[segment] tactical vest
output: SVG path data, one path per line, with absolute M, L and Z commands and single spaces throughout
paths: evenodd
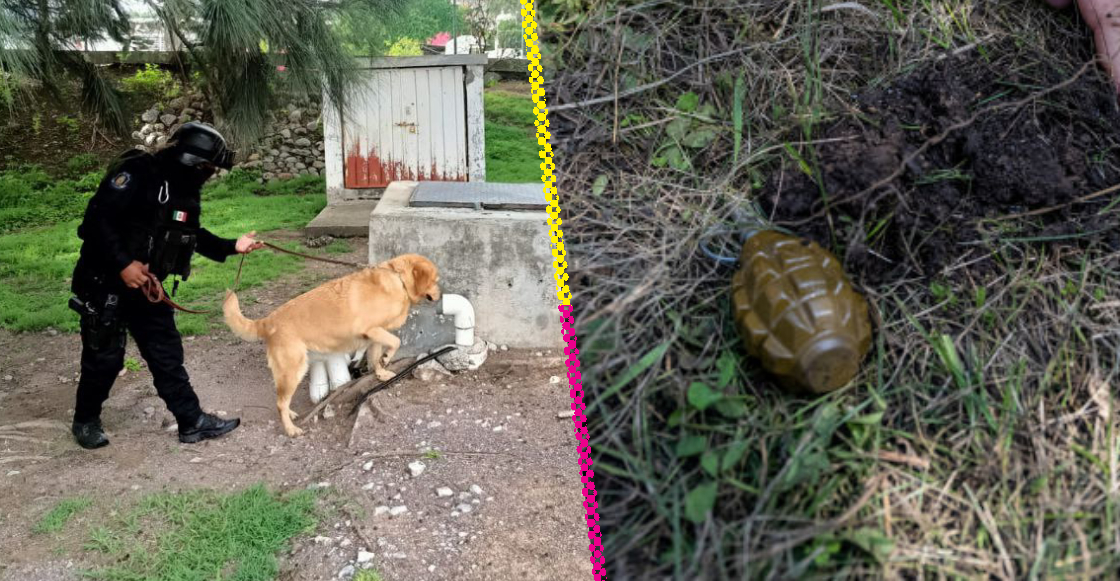
M 191 259 L 197 245 L 199 201 L 172 197 L 169 184 L 165 181 L 157 194 L 155 217 L 147 233 L 146 246 L 144 254 L 148 258 L 149 270 L 161 280 L 169 276 L 178 276 L 185 280 L 189 279 Z
M 137 150 L 126 153 L 117 167 L 121 171 L 135 172 L 138 182 L 132 207 L 126 219 L 129 247 L 136 260 L 149 265 L 149 270 L 161 280 L 171 276 L 180 276 L 184 281 L 190 276 L 190 262 L 196 247 L 199 224 L 200 200 L 198 196 L 174 195 L 174 185 L 167 181 L 158 169 L 158 161 L 151 155 Z

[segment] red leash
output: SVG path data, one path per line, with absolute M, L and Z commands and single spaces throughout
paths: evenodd
M 182 307 L 170 299 L 160 281 L 152 277 L 140 288 L 150 302 L 166 304 L 179 311 L 191 314 L 207 314 L 215 312 L 214 310 L 195 310 Z M 323 262 L 366 269 L 369 265 L 323 258 L 285 249 L 271 243 L 259 241 L 265 246 L 273 250 L 307 259 Z M 236 291 L 239 285 L 245 260 L 247 254 L 242 254 L 241 259 L 232 289 Z

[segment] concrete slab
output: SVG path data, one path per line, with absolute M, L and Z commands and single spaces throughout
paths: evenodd
M 388 187 L 368 222 L 370 263 L 375 264 L 404 253 L 417 253 L 429 257 L 440 269 L 442 292 L 464 295 L 475 308 L 476 335 L 490 342 L 512 348 L 547 349 L 563 347 L 561 322 L 556 294 L 547 212 L 482 210 L 455 208 L 410 207 L 408 203 L 418 182 L 395 182 Z M 445 340 L 449 320 L 439 323 L 433 307 L 423 306 L 413 310 L 423 313 L 412 317 L 399 334 L 402 339 L 401 358 L 415 354 L 419 349 L 410 351 L 409 338 L 425 346 Z
M 378 204 L 377 200 L 365 200 L 332 204 L 323 209 L 318 216 L 307 225 L 304 230 L 308 236 L 319 236 L 328 235 L 336 237 L 349 237 L 366 236 L 369 232 L 369 225 L 370 215 Z
M 541 185 L 529 183 L 520 184 L 506 183 L 497 183 L 421 182 L 415 189 L 410 200 L 410 207 L 477 208 L 499 210 L 519 210 L 546 211 L 549 203 Z

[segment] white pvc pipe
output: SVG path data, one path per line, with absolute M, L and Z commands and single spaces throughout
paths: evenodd
M 329 379 L 330 390 L 332 391 L 351 380 L 349 369 L 349 354 L 341 353 L 337 354 L 331 354 L 327 362 L 327 371 Z
M 441 314 L 453 317 L 456 333 L 456 345 L 469 347 L 474 345 L 474 336 L 475 316 L 473 306 L 464 296 L 453 294 L 444 294 L 440 306 Z
M 315 403 L 319 403 L 332 391 L 351 380 L 349 369 L 351 355 L 347 353 L 328 353 L 308 352 L 309 376 L 309 393 L 311 400 Z
M 311 401 L 317 404 L 327 396 L 329 389 L 328 376 L 326 366 L 324 362 L 311 357 L 309 353 L 309 393 Z

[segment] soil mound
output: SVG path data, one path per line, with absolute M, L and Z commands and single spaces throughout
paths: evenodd
M 826 128 L 815 151 L 820 176 L 811 176 L 794 163 L 771 177 L 759 202 L 775 221 L 821 243 L 846 249 L 846 267 L 865 282 L 873 283 L 913 274 L 932 276 L 959 259 L 970 260 L 987 253 L 1000 238 L 1039 241 L 1101 241 L 1115 248 L 1120 242 L 1111 201 L 1120 199 L 1120 192 L 1078 201 L 1120 182 L 1120 112 L 1113 89 L 1090 69 L 1071 71 L 1036 56 L 1028 62 L 987 62 L 978 58 L 950 58 L 917 71 L 885 87 L 874 88 L 854 97 L 852 114 Z M 985 260 L 978 260 L 970 270 L 984 270 Z M 1034 215 L 1007 218 L 1036 210 Z

